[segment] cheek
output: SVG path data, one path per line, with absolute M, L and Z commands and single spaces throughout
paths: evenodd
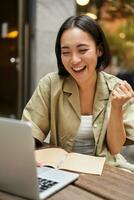
M 98 58 L 97 54 L 93 53 L 91 54 L 89 54 L 84 58 L 88 61 L 97 61 L 98 59 Z
M 61 60 L 64 66 L 65 65 L 66 66 L 68 62 L 68 59 L 64 57 L 61 56 Z
M 62 63 L 64 63 L 64 59 L 65 60 L 61 54 L 61 59 Z

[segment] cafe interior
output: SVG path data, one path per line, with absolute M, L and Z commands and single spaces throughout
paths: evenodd
M 14 118 L 18 119 L 21 118 L 22 110 L 32 94 L 31 89 L 31 83 L 32 77 L 31 73 L 32 65 L 31 47 L 30 40 L 32 36 L 31 30 L 33 23 L 36 23 L 33 12 L 36 6 L 36 1 L 32 0 L 11 0 L 13 1 L 5 0 L 1 0 L 0 3 L 0 116 L 3 117 Z M 134 1 L 132 0 L 73 0 L 75 7 L 75 14 L 84 14 L 88 15 L 97 21 L 101 26 L 105 33 L 109 43 L 112 53 L 112 58 L 110 66 L 106 70 L 106 72 L 113 74 L 123 79 L 128 81 L 134 89 Z M 123 151 L 124 155 L 130 155 L 130 160 L 134 163 L 134 154 L 133 145 L 124 150 Z M 58 0 L 62 2 L 64 0 Z M 53 6 L 52 4 L 49 6 Z

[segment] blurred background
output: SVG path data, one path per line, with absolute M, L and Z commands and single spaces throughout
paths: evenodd
M 112 61 L 110 66 L 106 70 L 107 72 L 118 76 L 123 79 L 127 79 L 134 88 L 134 8 L 134 0 L 66 0 L 60 0 L 56 1 L 50 0 L 1 0 L 0 11 L 0 116 L 4 116 L 12 118 L 20 118 L 24 107 L 38 83 L 39 79 L 47 73 L 53 71 L 57 71 L 56 61 L 54 49 L 57 31 L 64 20 L 71 15 L 78 14 L 86 14 L 98 21 L 104 31 L 109 42 L 112 53 Z
M 134 89 L 134 0 L 54 0 L 1 0 L 0 3 L 0 116 L 11 118 L 21 118 L 22 110 L 31 96 L 40 78 L 44 76 L 47 73 L 53 71 L 57 71 L 57 67 L 55 55 L 55 41 L 58 29 L 66 18 L 72 15 L 79 14 L 86 14 L 98 21 L 105 33 L 109 43 L 112 53 L 112 60 L 110 66 L 105 70 L 108 72 L 128 81 Z M 130 156 L 130 160 L 134 161 L 133 151 L 129 151 Z M 128 151 L 125 150 L 123 154 L 128 155 Z M 126 149 L 130 150 L 130 147 Z

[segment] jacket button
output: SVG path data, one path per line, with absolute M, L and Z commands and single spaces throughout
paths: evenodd
M 93 127 L 96 128 L 97 126 L 97 124 L 94 124 Z

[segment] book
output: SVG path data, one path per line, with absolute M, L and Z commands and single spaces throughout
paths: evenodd
M 75 153 L 73 152 L 69 153 L 63 149 L 59 148 L 47 148 L 43 149 L 37 150 L 35 152 L 35 157 L 37 162 L 41 163 L 45 166 L 49 166 L 58 169 L 67 170 L 82 173 L 87 173 L 91 174 L 100 175 L 102 174 L 103 168 L 105 161 L 105 157 L 99 157 L 81 154 L 79 153 Z

